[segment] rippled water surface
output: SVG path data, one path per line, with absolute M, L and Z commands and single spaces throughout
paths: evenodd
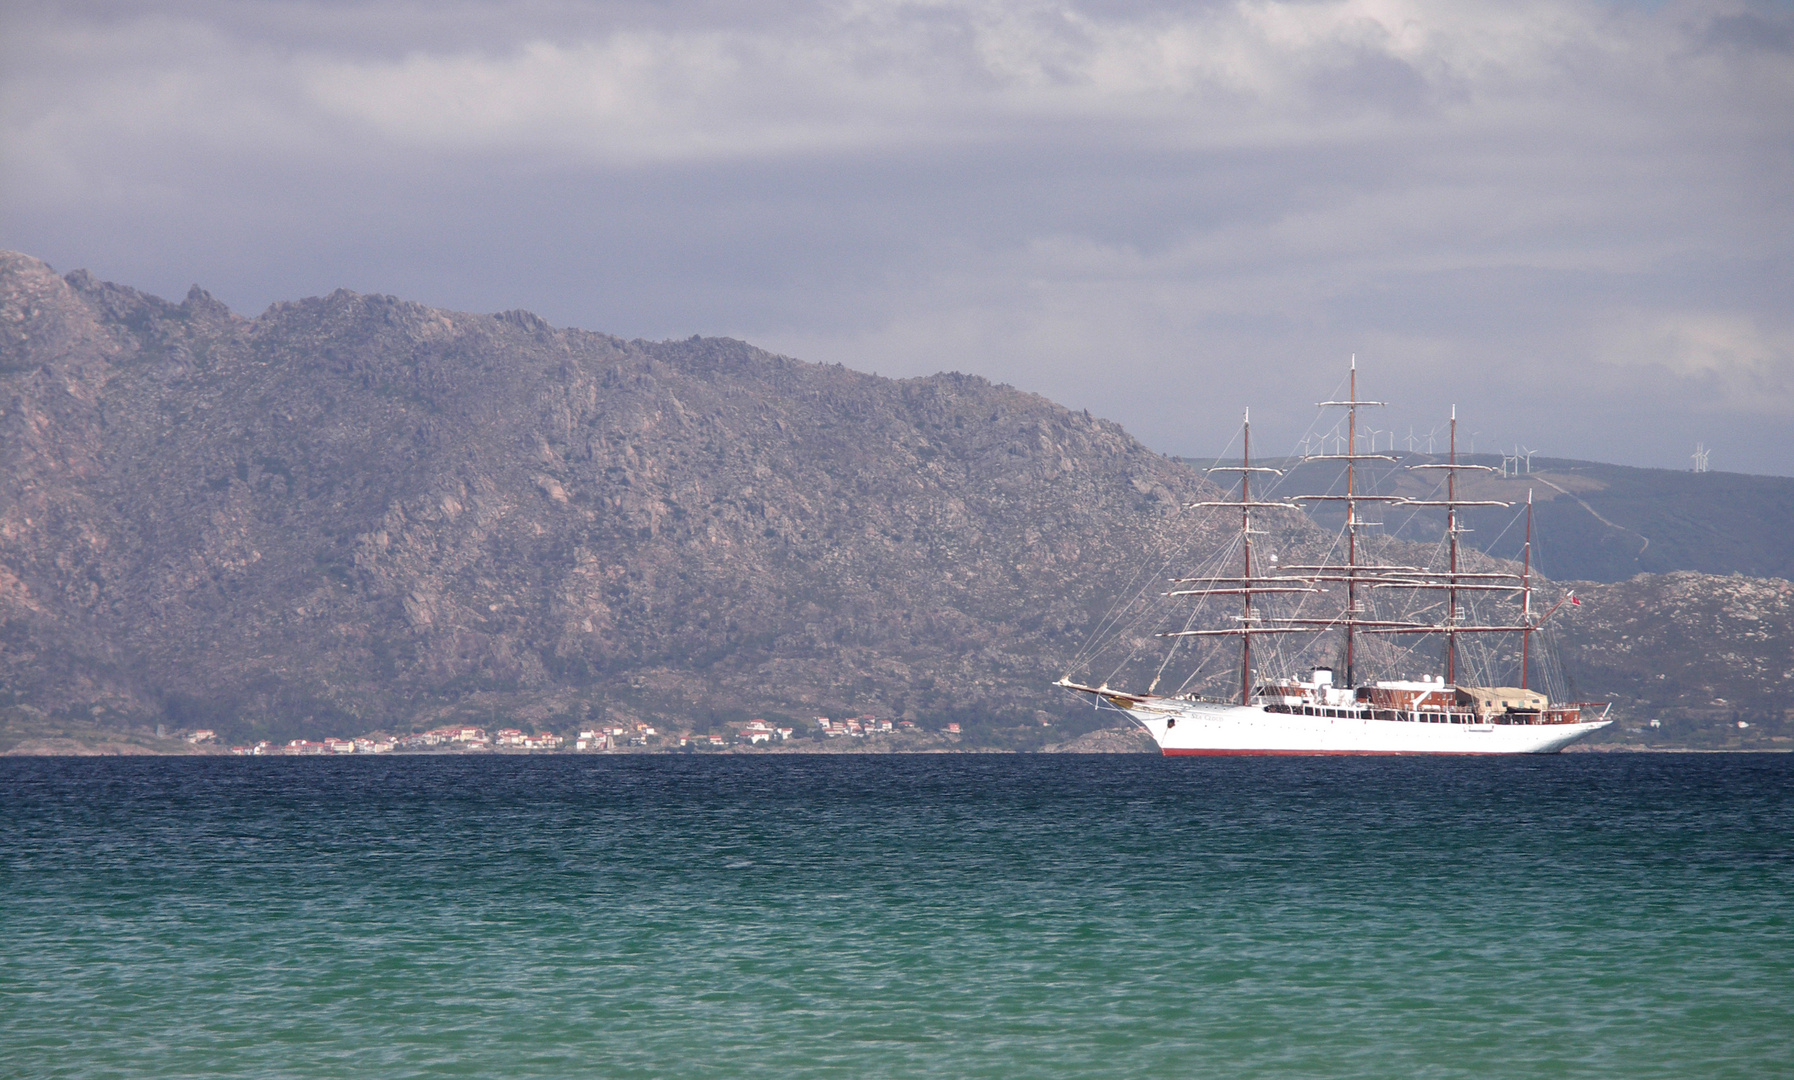
M 1582 755 L 1502 760 L 1229 760 L 994 756 L 0 760 L 0 1076 L 983 1077 L 1752 1077 L 1794 1075 L 1794 762 L 1789 756 Z

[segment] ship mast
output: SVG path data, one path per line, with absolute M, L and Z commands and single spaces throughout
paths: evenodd
M 1251 465 L 1249 408 L 1244 412 L 1242 426 L 1243 458 L 1240 466 L 1214 466 L 1208 472 L 1239 472 L 1241 477 L 1239 500 L 1206 501 L 1189 504 L 1189 508 L 1227 507 L 1241 512 L 1242 574 L 1237 578 L 1173 579 L 1173 584 L 1197 583 L 1198 587 L 1171 591 L 1169 597 L 1200 597 L 1238 594 L 1243 600 L 1239 628 L 1173 631 L 1159 635 L 1171 638 L 1237 635 L 1241 641 L 1240 667 L 1240 705 L 1250 704 L 1252 695 L 1252 639 L 1255 635 L 1299 632 L 1297 628 L 1264 625 L 1253 609 L 1253 596 L 1263 593 L 1309 593 L 1318 591 L 1307 579 L 1276 575 L 1266 577 L 1258 574 L 1254 560 L 1252 512 L 1256 507 L 1300 511 L 1299 505 L 1288 501 L 1257 501 L 1252 498 L 1250 476 L 1260 473 L 1283 476 L 1281 469 Z
M 1345 670 L 1344 686 L 1355 686 L 1357 632 L 1363 620 L 1359 606 L 1361 577 L 1359 560 L 1359 530 L 1374 523 L 1362 521 L 1357 508 L 1360 502 L 1400 502 L 1399 496 L 1362 496 L 1357 489 L 1355 470 L 1359 460 L 1396 461 L 1394 457 L 1377 453 L 1359 454 L 1356 440 L 1357 408 L 1385 406 L 1386 402 L 1358 399 L 1356 383 L 1355 353 L 1350 364 L 1347 400 L 1316 403 L 1318 407 L 1342 407 L 1346 409 L 1347 435 L 1346 454 L 1310 455 L 1303 461 L 1342 460 L 1345 464 L 1345 494 L 1341 496 L 1294 496 L 1296 500 L 1343 501 L 1345 505 L 1347 557 L 1344 573 L 1346 604 L 1340 624 L 1343 631 Z
M 1466 584 L 1465 579 L 1513 579 L 1513 575 L 1466 574 L 1460 570 L 1460 535 L 1469 531 L 1459 523 L 1459 508 L 1470 506 L 1510 507 L 1511 503 L 1495 500 L 1471 500 L 1458 498 L 1458 473 L 1466 471 L 1498 472 L 1494 467 L 1459 462 L 1457 448 L 1457 418 L 1455 404 L 1451 407 L 1447 463 L 1408 465 L 1409 470 L 1442 469 L 1446 471 L 1447 496 L 1445 500 L 1403 500 L 1403 506 L 1443 506 L 1446 510 L 1446 528 L 1448 551 L 1448 572 L 1437 586 L 1446 593 L 1446 616 L 1436 629 L 1443 632 L 1445 639 L 1445 683 L 1456 685 L 1457 638 L 1463 632 L 1491 632 L 1498 628 L 1467 627 L 1459 619 L 1459 594 L 1464 591 L 1499 590 L 1499 586 Z M 1519 626 L 1506 630 L 1521 630 Z
M 1526 506 L 1526 530 L 1523 554 L 1522 589 L 1522 624 L 1527 628 L 1522 635 L 1522 653 L 1520 669 L 1520 689 L 1528 689 L 1529 658 L 1532 623 L 1530 569 L 1533 527 L 1533 491 L 1529 487 Z
M 1350 453 L 1345 464 L 1348 564 L 1347 599 L 1344 627 L 1345 686 L 1355 686 L 1354 627 L 1358 612 L 1356 570 L 1357 564 L 1357 528 L 1355 472 L 1356 456 L 1356 423 L 1357 399 L 1355 353 L 1351 360 L 1349 377 L 1348 436 L 1347 446 Z
M 1243 449 L 1241 491 L 1243 574 L 1245 587 L 1242 591 L 1242 628 L 1250 628 L 1252 624 L 1253 546 L 1251 523 L 1251 497 L 1250 420 L 1248 407 L 1243 412 Z M 1251 633 L 1242 633 L 1241 638 L 1241 705 L 1250 705 L 1251 689 Z
M 1445 680 L 1448 685 L 1456 685 L 1455 675 L 1457 608 L 1457 577 L 1459 570 L 1459 560 L 1456 481 L 1457 477 L 1457 446 L 1456 442 L 1457 424 L 1455 403 L 1451 409 L 1449 451 L 1448 493 L 1447 524 L 1449 555 L 1449 575 L 1447 589 Z

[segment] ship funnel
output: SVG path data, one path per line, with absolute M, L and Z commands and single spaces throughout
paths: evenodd
M 1312 675 L 1312 681 L 1317 686 L 1333 686 L 1334 673 L 1331 668 L 1322 667 L 1314 669 Z

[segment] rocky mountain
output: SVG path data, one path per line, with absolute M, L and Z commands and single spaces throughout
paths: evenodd
M 1115 424 L 962 374 L 898 381 L 772 355 L 730 339 L 649 343 L 551 327 L 525 311 L 476 316 L 343 291 L 239 318 L 197 287 L 179 305 L 10 254 L 0 264 L 0 687 L 13 714 L 210 726 L 236 737 L 311 735 L 506 715 L 548 724 L 639 717 L 698 727 L 729 718 L 863 712 L 966 724 L 983 739 L 1037 744 L 1070 704 L 1046 683 L 1142 558 L 1191 539 L 1174 515 L 1204 488 L 1196 473 L 1141 446 Z
M 1794 584 L 1788 580 L 1680 573 L 1639 575 L 1625 582 L 1590 587 L 1567 628 L 1564 659 L 1579 688 L 1615 702 L 1619 723 L 1606 734 L 1605 742 L 1715 747 L 1791 747 L 1794 733 Z
M 232 739 L 310 737 L 499 719 L 551 728 L 639 719 L 701 732 L 731 720 L 867 713 L 964 728 L 967 747 L 1134 746 L 1127 738 L 1080 739 L 1106 719 L 1050 688 L 1112 607 L 1159 571 L 1215 546 L 1227 522 L 1180 508 L 1215 492 L 1194 469 L 1145 449 L 1115 424 L 964 374 L 897 381 L 769 354 L 734 340 L 642 342 L 553 327 L 524 311 L 478 316 L 343 291 L 238 317 L 197 287 L 179 305 L 13 254 L 0 256 L 0 726 L 17 733 L 210 726 Z M 1586 605 L 1564 623 L 1566 650 L 1588 696 L 1616 695 L 1637 725 L 1650 710 L 1747 708 L 1753 740 L 1785 737 L 1774 668 L 1788 668 L 1786 582 L 1671 575 L 1585 588 Z M 1319 554 L 1330 534 L 1300 515 L 1269 513 L 1267 542 L 1290 555 Z M 1654 611 L 1668 613 L 1647 633 L 1627 628 Z

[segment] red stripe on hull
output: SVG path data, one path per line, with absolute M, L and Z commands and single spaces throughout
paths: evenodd
M 1492 756 L 1505 754 L 1526 753 L 1526 751 L 1381 751 L 1359 750 L 1292 750 L 1270 749 L 1162 749 L 1162 756 Z

